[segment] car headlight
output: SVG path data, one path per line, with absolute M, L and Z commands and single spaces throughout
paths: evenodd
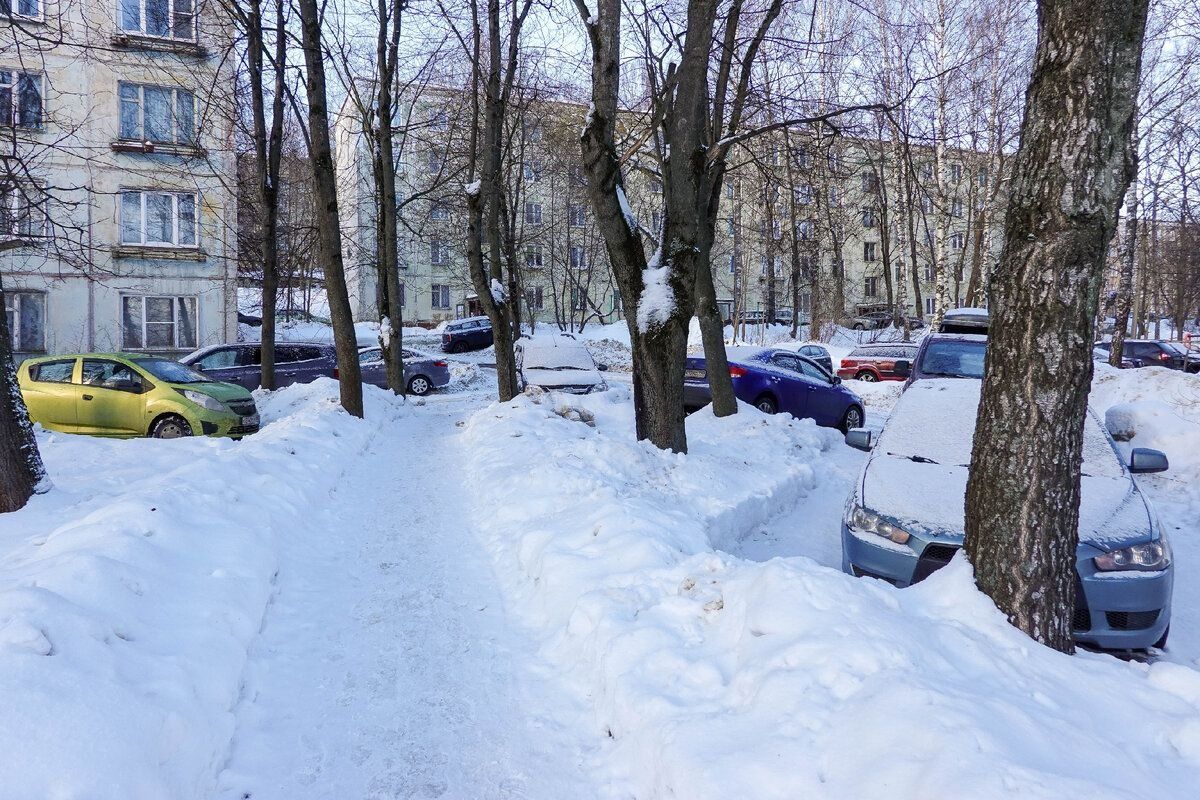
M 873 533 L 899 544 L 906 544 L 912 536 L 902 528 L 885 520 L 878 514 L 860 506 L 855 506 L 847 519 L 847 524 L 851 527 L 861 531 Z
M 1171 560 L 1170 547 L 1164 537 L 1152 541 L 1105 553 L 1094 558 L 1094 563 L 1098 570 L 1107 571 L 1160 571 L 1170 566 Z
M 602 381 L 599 383 L 594 385 L 589 389 L 589 393 L 593 393 L 606 391 L 608 388 L 607 382 Z
M 190 401 L 203 408 L 210 411 L 219 412 L 227 411 L 225 405 L 215 398 L 207 394 L 192 390 L 182 390 L 182 394 Z

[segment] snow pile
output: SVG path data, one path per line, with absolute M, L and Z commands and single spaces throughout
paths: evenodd
M 837 436 L 805 421 L 763 416 L 747 408 L 723 421 L 704 410 L 689 417 L 689 455 L 667 454 L 633 440 L 627 390 L 569 399 L 594 415 L 595 428 L 555 414 L 557 397 L 523 398 L 476 413 L 463 433 L 477 515 L 515 610 L 542 635 L 545 655 L 593 709 L 596 741 L 606 748 L 615 796 L 715 798 L 1058 798 L 1186 797 L 1200 768 L 1200 672 L 1173 663 L 1138 664 L 1090 654 L 1067 657 L 1036 645 L 1014 629 L 973 586 L 967 565 L 960 560 L 913 589 L 898 590 L 877 581 L 854 579 L 801 557 L 750 563 L 729 554 L 731 544 L 782 512 L 800 510 L 820 481 Z
M 643 287 L 638 306 L 637 321 L 638 330 L 644 334 L 649 333 L 666 323 L 675 311 L 676 302 L 673 290 L 670 284 L 670 267 L 653 265 L 643 270 Z M 655 264 L 659 263 L 655 258 Z
M 0 516 L 0 726 L 0 795 L 17 797 L 158 798 L 209 798 L 229 749 L 248 647 L 257 635 L 272 594 L 279 549 L 305 525 L 351 459 L 364 449 L 378 424 L 350 418 L 336 405 L 337 382 L 325 379 L 311 385 L 290 387 L 260 400 L 264 429 L 240 442 L 210 439 L 116 441 L 47 433 L 38 440 L 56 488 L 18 512 Z M 402 414 L 402 405 L 366 386 L 370 414 L 376 421 Z

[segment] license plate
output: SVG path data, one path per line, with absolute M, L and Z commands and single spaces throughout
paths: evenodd
M 685 369 L 685 379 L 696 380 L 706 380 L 706 371 L 698 369 Z
M 255 415 L 241 417 L 241 424 L 244 426 L 252 426 L 257 427 L 259 424 L 259 414 L 253 414 Z

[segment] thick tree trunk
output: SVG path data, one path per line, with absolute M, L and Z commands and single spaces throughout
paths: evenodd
M 34 434 L 18 384 L 11 346 L 12 340 L 6 314 L 0 314 L 0 514 L 21 509 L 34 493 L 48 490 L 49 486 Z M 4 306 L 5 300 L 3 288 L 0 286 L 0 311 Z
M 1092 335 L 1107 247 L 1114 231 L 1117 210 L 1132 173 L 1128 144 L 1133 120 L 1148 0 L 1043 0 L 1039 5 L 1039 38 L 1013 174 L 1002 257 L 990 284 L 991 318 L 988 352 L 966 496 L 966 547 L 979 585 L 1015 625 L 1039 642 L 1072 653 L 1071 620 L 1073 614 L 1083 435 L 1092 368 Z
M 308 104 L 308 122 L 314 178 L 314 223 L 317 230 L 318 250 L 330 312 L 340 381 L 340 401 L 346 411 L 354 416 L 363 417 L 362 383 L 357 343 L 344 272 L 335 172 L 330 139 L 320 18 L 316 0 L 298 0 L 301 23 L 302 45 L 306 67 L 306 88 Z
M 724 340 L 724 324 L 718 309 L 711 263 L 705 258 L 697 269 L 695 290 L 696 314 L 700 327 L 714 414 L 719 417 L 728 416 L 737 413 L 737 402 L 732 386 Z

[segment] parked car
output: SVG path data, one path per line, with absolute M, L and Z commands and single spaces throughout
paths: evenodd
M 841 379 L 832 375 L 812 361 L 790 350 L 771 348 L 743 353 L 730 351 L 729 369 L 736 397 L 766 413 L 787 412 L 798 418 L 813 418 L 818 425 L 846 430 L 860 427 L 865 419 L 862 400 L 842 384 Z M 694 410 L 712 402 L 705 359 L 701 357 L 687 358 L 685 366 L 685 409 Z
M 100 353 L 41 357 L 24 360 L 18 370 L 18 382 L 32 421 L 55 431 L 116 437 L 175 438 L 194 435 L 241 437 L 258 431 L 260 419 L 251 394 L 240 386 L 216 381 L 180 363 L 160 357 L 131 354 Z
M 494 341 L 491 323 L 487 317 L 470 317 L 447 323 L 443 329 L 442 338 L 442 348 L 443 352 L 456 353 L 483 349 L 492 345 Z
M 1111 352 L 1111 344 L 1107 347 L 1101 347 L 1099 342 L 1093 349 L 1093 360 L 1099 362 L 1108 363 Z M 1132 359 L 1123 354 L 1121 360 L 1120 369 L 1136 368 L 1143 366 L 1142 362 L 1137 359 Z
M 882 329 L 890 325 L 893 320 L 893 314 L 888 311 L 872 311 L 855 315 L 846 321 L 846 326 L 859 331 Z
M 987 338 L 979 335 L 932 334 L 921 344 L 907 385 L 877 441 L 870 432 L 862 429 L 848 431 L 846 443 L 871 453 L 852 492 L 841 528 L 844 572 L 877 578 L 904 587 L 920 581 L 949 562 L 964 543 L 963 509 Z M 1158 451 L 1135 447 L 1127 463 L 1094 413 L 1085 420 L 1079 535 L 1076 564 L 1077 596 L 1072 632 L 1077 642 L 1101 648 L 1136 649 L 1165 646 L 1170 622 L 1173 575 L 1170 549 L 1165 532 L 1131 474 L 1167 470 L 1167 458 Z
M 180 361 L 202 372 L 214 380 L 230 382 L 251 390 L 261 386 L 261 346 L 257 343 L 237 343 L 211 346 L 199 349 L 183 357 Z M 277 342 L 275 348 L 275 384 L 277 388 L 299 383 L 309 383 L 320 377 L 338 378 L 336 355 L 333 345 L 326 343 Z
M 607 365 L 597 365 L 584 344 L 568 334 L 555 336 L 521 337 L 514 345 L 519 387 L 538 386 L 547 389 L 577 394 L 584 394 L 607 390 L 608 386 L 600 372 L 607 370 Z
M 879 343 L 860 346 L 851 351 L 840 363 L 837 375 L 844 379 L 855 379 L 870 382 L 885 380 L 903 380 L 908 376 L 895 373 L 894 369 L 897 359 L 911 363 L 916 355 L 918 347 L 916 344 L 902 343 Z
M 1185 370 L 1192 373 L 1200 372 L 1200 353 L 1191 353 L 1180 343 L 1152 340 L 1125 339 L 1122 350 L 1122 358 L 1131 360 L 1135 366 L 1159 366 L 1175 370 Z M 1112 342 L 1098 342 L 1094 347 L 1106 353 L 1111 353 Z
M 758 310 L 754 311 L 744 311 L 739 314 L 736 321 L 741 325 L 762 325 L 766 323 L 766 315 L 764 311 Z
M 323 325 L 328 325 L 332 323 L 329 318 L 316 315 L 308 311 L 301 309 L 284 309 L 276 312 L 275 319 L 280 322 L 285 324 L 292 323 L 315 323 Z
M 239 311 L 237 316 L 238 318 L 238 323 L 241 324 L 253 327 L 261 327 L 262 323 L 262 318 L 258 316 L 246 314 Z
M 428 394 L 431 390 L 445 387 L 449 383 L 450 375 L 447 362 L 428 355 L 403 348 L 402 355 L 404 362 L 404 376 L 408 394 L 422 396 Z M 359 357 L 363 382 L 383 388 L 388 387 L 386 366 L 381 347 L 369 347 L 360 350 Z
M 969 307 L 962 307 L 946 311 L 938 328 L 939 333 L 986 334 L 989 326 L 990 316 L 986 309 Z
M 832 358 L 829 352 L 824 346 L 810 343 L 800 346 L 797 351 L 800 355 L 810 360 L 815 362 L 827 372 L 833 374 Z

